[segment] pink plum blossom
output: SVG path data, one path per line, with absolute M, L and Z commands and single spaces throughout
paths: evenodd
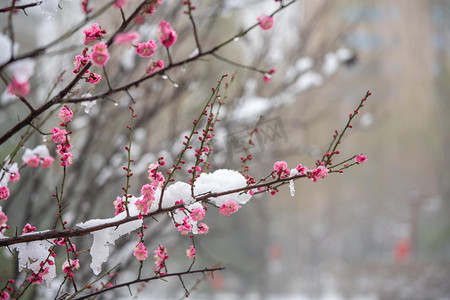
M 26 162 L 27 165 L 34 168 L 39 166 L 40 160 L 39 156 L 35 155 L 37 156 L 34 156 L 28 159 Z
M 28 79 L 24 81 L 19 81 L 15 75 L 10 83 L 9 83 L 7 88 L 9 93 L 18 97 L 25 97 L 29 94 L 30 90 L 30 84 L 28 80 Z
M 130 31 L 132 32 L 121 33 L 117 34 L 114 38 L 114 44 L 121 45 L 131 45 L 132 43 L 140 38 L 140 34 L 139 33 L 135 31 Z
M 4 186 L 0 186 L 0 200 L 6 200 L 10 195 L 10 191 L 8 187 Z
M 205 211 L 203 207 L 199 207 L 194 209 L 193 209 L 191 213 L 190 214 L 191 219 L 194 221 L 199 221 L 203 219 L 205 215 Z
M 95 84 L 99 82 L 102 78 L 102 76 L 93 72 L 92 71 L 86 79 L 86 81 L 92 84 Z
M 274 164 L 274 169 L 276 173 L 276 174 L 280 176 L 280 178 L 284 178 L 286 176 L 284 175 L 289 176 L 290 174 L 290 170 L 289 170 L 286 162 L 284 161 L 279 161 Z
M 178 225 L 178 227 L 177 227 L 181 235 L 188 235 L 192 230 L 192 225 L 188 222 L 191 220 L 187 217 L 185 217 L 183 221 L 183 224 Z
M 114 6 L 118 8 L 122 8 L 127 2 L 127 0 L 115 0 L 114 5 Z
M 0 212 L 0 226 L 4 224 L 6 224 L 6 223 L 8 219 L 5 213 L 1 211 Z
M 38 284 L 42 284 L 43 282 L 43 276 L 44 276 L 49 273 L 49 267 L 45 267 L 43 270 L 42 268 L 38 274 L 37 274 L 33 272 L 31 276 L 28 279 L 33 285 Z
M 154 256 L 155 260 L 154 262 L 156 265 L 157 271 L 156 269 L 155 273 L 163 274 L 161 272 L 161 269 L 165 267 L 165 260 L 169 258 L 168 254 L 167 256 L 167 251 L 165 247 L 161 245 L 159 245 L 158 249 L 154 251 L 155 255 Z
M 62 107 L 58 115 L 59 118 L 64 122 L 70 122 L 73 116 L 73 113 L 71 109 L 65 105 L 66 106 Z
M 31 233 L 35 231 L 36 229 L 37 228 L 32 226 L 28 223 L 24 226 L 23 231 L 23 233 L 21 234 L 30 233 Z
M 237 212 L 239 208 L 241 208 L 242 207 L 232 201 L 228 201 L 219 208 L 219 211 L 221 214 L 229 216 L 231 214 Z
M 61 143 L 65 141 L 66 141 L 67 130 L 61 129 L 57 127 L 55 127 L 49 132 L 52 133 L 52 141 L 57 144 Z
M 257 19 L 259 22 L 260 27 L 264 30 L 268 30 L 272 28 L 274 24 L 274 18 L 263 14 L 259 17 Z
M 161 21 L 159 25 L 158 31 L 159 35 L 160 42 L 166 47 L 168 48 L 173 45 L 176 41 L 177 39 L 177 35 L 168 22 L 164 21 Z
M 62 264 L 62 269 L 64 273 L 68 274 L 69 278 L 72 278 L 73 276 L 73 270 L 81 268 L 80 267 L 79 260 L 77 259 L 73 260 L 69 259 Z
M 75 61 L 73 63 L 75 67 L 75 68 L 73 71 L 73 73 L 77 73 L 88 63 L 91 58 L 92 57 L 88 54 L 87 53 L 88 49 L 86 46 L 82 52 L 82 54 L 75 57 Z
M 136 46 L 136 53 L 143 57 L 148 57 L 154 54 L 157 47 L 155 41 L 151 40 L 150 40 L 146 43 L 137 43 Z
M 61 165 L 63 166 L 67 166 L 71 165 L 73 161 L 73 157 L 72 153 L 68 152 L 64 153 L 61 157 Z
M 202 223 L 198 224 L 198 234 L 207 234 L 209 230 L 209 226 L 204 223 L 200 222 Z
M 106 31 L 101 29 L 98 24 L 99 23 L 94 23 L 91 28 L 83 30 L 83 32 L 85 35 L 84 44 L 87 45 L 91 45 L 98 41 L 100 41 L 103 37 L 104 34 L 106 34 Z
M 147 199 L 143 198 L 144 199 L 139 199 L 134 202 L 136 203 L 134 203 L 138 211 L 142 214 L 147 214 L 149 209 L 149 205 Z
M 93 50 L 91 56 L 92 62 L 97 65 L 101 66 L 105 66 L 110 57 L 108 51 L 106 43 L 97 43 L 93 48 Z
M 272 68 L 270 71 L 264 74 L 264 82 L 270 82 L 271 78 L 272 78 L 272 74 L 276 72 L 276 69 Z
M 116 201 L 113 202 L 113 204 L 115 208 L 116 212 L 115 211 L 115 215 L 117 215 L 124 211 L 125 211 L 125 204 L 120 197 L 117 197 Z
M 358 154 L 355 158 L 355 161 L 358 163 L 363 163 L 367 161 L 367 160 L 366 156 L 365 156 L 361 154 L 359 156 Z
M 308 169 L 304 166 L 303 167 L 300 163 L 296 168 L 296 171 L 297 169 L 299 175 L 303 175 L 307 173 Z
M 10 297 L 9 293 L 5 291 L 2 291 L 0 294 L 0 300 L 8 300 Z
M 161 69 L 164 68 L 164 62 L 162 60 L 158 60 L 157 62 L 153 60 L 151 60 L 146 70 L 147 75 L 148 74 L 151 74 L 155 72 L 157 69 Z
M 320 166 L 318 167 L 313 169 L 308 172 L 308 178 L 312 179 L 315 182 L 320 179 L 321 179 L 325 178 L 328 174 L 329 170 L 325 167 L 324 166 Z
M 18 182 L 20 179 L 20 174 L 21 173 L 18 172 L 10 174 L 9 181 L 12 183 Z
M 43 158 L 43 160 L 41 164 L 41 167 L 46 168 L 50 168 L 54 160 L 54 158 L 52 157 L 45 157 L 47 158 Z
M 147 249 L 143 244 L 142 242 L 139 242 L 134 249 L 134 256 L 140 261 L 142 261 L 146 259 L 148 255 L 147 250 Z
M 186 250 L 186 255 L 190 258 L 195 258 L 195 249 L 191 244 L 191 247 L 190 248 Z

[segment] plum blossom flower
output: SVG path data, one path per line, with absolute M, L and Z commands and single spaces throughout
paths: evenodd
M 0 226 L 3 226 L 1 225 L 6 224 L 8 219 L 5 213 L 1 211 L 0 212 Z
M 28 80 L 28 78 L 26 81 L 20 82 L 19 81 L 15 75 L 12 80 L 8 85 L 7 89 L 10 94 L 19 97 L 25 97 L 29 94 L 30 90 L 30 84 Z
M 270 71 L 264 74 L 264 82 L 270 82 L 271 78 L 272 78 L 272 74 L 276 72 L 276 69 L 272 68 Z
M 140 38 L 140 34 L 139 33 L 135 31 L 130 31 L 132 32 L 121 33 L 117 34 L 114 38 L 114 44 L 121 45 L 131 45 L 134 41 L 139 39 Z
M 41 167 L 44 168 L 50 168 L 53 162 L 54 162 L 54 158 L 52 157 L 45 157 L 47 158 L 43 158 L 43 160 L 41 164 Z
M 14 172 L 16 173 L 11 173 L 9 177 L 9 181 L 12 183 L 18 182 L 20 179 L 20 173 L 18 172 Z
M 42 284 L 43 282 L 43 276 L 44 276 L 49 273 L 49 267 L 45 267 L 44 269 L 40 269 L 42 270 L 37 274 L 33 272 L 31 276 L 28 279 L 33 285 L 38 284 Z
M 141 214 L 147 214 L 149 209 L 149 205 L 147 199 L 146 199 L 142 198 L 144 199 L 139 199 L 134 202 L 136 203 L 134 203 L 136 207 Z
M 115 0 L 114 5 L 114 6 L 118 8 L 122 8 L 127 2 L 127 0 Z
M 98 24 L 99 23 L 94 23 L 91 28 L 90 28 L 83 30 L 83 32 L 85 35 L 84 44 L 87 45 L 92 45 L 96 42 L 101 40 L 102 39 L 104 34 L 106 34 L 106 31 L 101 29 Z
M 142 261 L 146 259 L 148 255 L 147 250 L 147 249 L 143 244 L 142 242 L 139 242 L 134 249 L 134 256 L 140 261 Z
M 324 166 L 320 166 L 318 167 L 313 169 L 308 172 L 308 178 L 312 179 L 315 183 L 317 180 L 325 178 L 328 174 L 329 170 L 325 167 Z
M 69 259 L 62 264 L 62 269 L 64 273 L 68 274 L 71 279 L 73 276 L 73 270 L 81 268 L 80 267 L 79 260 L 77 259 L 73 260 Z
M 146 13 L 147 14 L 151 14 L 156 10 L 154 9 L 162 4 L 162 0 L 158 0 L 154 1 L 143 7 L 142 12 Z
M 192 230 L 192 224 L 191 226 L 190 221 L 192 220 L 187 217 L 186 216 L 183 220 L 183 224 L 179 224 L 178 227 L 177 227 L 181 235 L 188 235 Z
M 367 160 L 366 156 L 365 156 L 361 154 L 359 156 L 358 154 L 355 158 L 355 161 L 358 163 L 363 163 L 367 161 Z
M 92 62 L 97 65 L 101 66 L 105 66 L 110 57 L 108 52 L 107 45 L 104 43 L 98 43 L 93 47 L 93 51 L 91 55 Z
M 0 186 L 0 200 L 6 200 L 10 195 L 10 191 L 8 187 L 4 186 Z
M 165 260 L 169 258 L 168 254 L 167 256 L 167 251 L 165 247 L 161 245 L 159 245 L 158 249 L 154 251 L 155 255 L 154 256 L 155 260 L 154 263 L 156 264 L 156 268 L 155 273 L 160 274 L 164 274 L 160 271 L 165 267 Z
M 221 214 L 229 216 L 231 214 L 237 212 L 239 208 L 241 208 L 242 207 L 232 201 L 228 201 L 219 208 L 219 211 Z
M 186 250 L 186 255 L 190 258 L 195 258 L 195 249 L 191 244 L 191 247 L 190 248 Z
M 194 209 L 193 209 L 191 213 L 190 214 L 191 219 L 194 221 L 199 221 L 203 219 L 205 215 L 205 211 L 203 207 L 199 207 Z
M 201 222 L 201 223 L 197 225 L 198 229 L 198 234 L 207 234 L 209 230 L 209 226 Z
M 28 59 L 21 60 L 14 62 L 7 67 L 11 72 L 13 76 L 12 81 L 8 84 L 7 89 L 8 93 L 15 96 L 20 97 L 26 97 L 30 91 L 30 87 L 29 78 L 33 75 L 34 71 L 35 64 L 32 59 L 28 58 Z
M 307 167 L 303 166 L 300 164 L 296 167 L 296 169 L 299 175 L 303 175 L 307 173 L 308 170 Z
M 65 141 L 66 141 L 67 130 L 61 129 L 57 127 L 55 127 L 49 132 L 52 133 L 52 141 L 57 144 L 61 143 Z
M 101 80 L 102 76 L 93 72 L 92 71 L 86 79 L 86 82 L 88 82 L 92 84 L 96 84 L 97 83 Z
M 154 54 L 156 50 L 157 47 L 155 41 L 151 40 L 150 40 L 146 43 L 137 43 L 136 46 L 136 53 L 143 57 L 148 57 Z
M 284 161 L 279 161 L 274 164 L 274 172 L 275 170 L 276 174 L 280 176 L 280 178 L 284 178 L 285 176 L 289 176 L 290 174 L 290 170 L 289 170 L 286 162 Z
M 32 157 L 27 160 L 26 163 L 27 165 L 34 168 L 38 167 L 39 163 L 40 163 L 40 159 L 39 156 L 36 155 Z
M 36 229 L 37 228 L 32 226 L 28 223 L 24 226 L 22 234 L 29 233 L 31 233 L 34 232 Z
M 77 73 L 88 63 L 91 58 L 92 57 L 88 54 L 87 53 L 88 49 L 86 46 L 83 50 L 81 55 L 77 55 L 75 58 L 75 60 L 73 63 L 75 67 L 75 68 L 73 71 L 73 73 Z
M 0 300 L 8 300 L 10 297 L 9 293 L 5 291 L 2 291 L 0 294 Z
M 116 201 L 113 202 L 115 209 L 116 210 L 115 215 L 117 215 L 124 211 L 125 211 L 125 202 L 119 197 L 117 197 Z
M 177 39 L 177 35 L 168 22 L 164 21 L 161 21 L 159 25 L 158 32 L 160 41 L 164 46 L 168 48 L 173 45 L 176 41 Z
M 161 69 L 164 68 L 164 62 L 162 60 L 158 60 L 156 63 L 154 60 L 151 60 L 146 70 L 147 75 L 148 74 L 151 74 L 155 72 L 157 69 Z
M 259 22 L 260 27 L 264 30 L 268 30 L 272 28 L 274 24 L 274 18 L 263 14 L 259 17 L 257 19 Z
M 73 116 L 73 112 L 72 111 L 69 107 L 65 105 L 66 106 L 62 107 L 58 115 L 59 118 L 64 122 L 70 122 Z

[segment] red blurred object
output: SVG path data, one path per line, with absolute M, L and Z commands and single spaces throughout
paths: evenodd
M 396 243 L 394 250 L 394 254 L 395 262 L 400 263 L 401 263 L 408 259 L 411 253 L 411 247 L 410 240 L 407 238 L 403 238 Z

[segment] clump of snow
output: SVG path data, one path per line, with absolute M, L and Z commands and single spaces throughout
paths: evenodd
M 96 276 L 101 272 L 101 265 L 106 262 L 109 256 L 109 246 L 114 245 L 116 240 L 120 237 L 129 233 L 141 227 L 143 223 L 143 219 L 140 219 L 125 223 L 116 227 L 107 228 L 90 233 L 93 235 L 93 243 L 90 249 L 90 253 L 92 260 L 90 266 Z M 81 228 L 87 228 L 121 220 L 127 216 L 125 211 L 112 218 L 104 219 L 93 219 L 82 223 L 78 223 L 77 226 Z M 130 216 L 135 216 L 139 214 L 134 202 L 140 198 L 133 197 L 129 198 L 130 204 L 128 205 Z
M 199 178 L 195 182 L 195 188 L 194 186 L 195 195 L 198 195 L 210 192 L 214 193 L 218 193 L 236 189 L 247 186 L 245 177 L 237 171 L 225 169 L 221 169 L 211 173 L 205 173 L 201 174 Z M 247 203 L 252 196 L 247 193 L 242 194 L 238 193 L 233 193 L 228 195 L 222 196 L 215 198 L 211 198 L 211 201 L 218 206 L 222 205 L 229 201 L 232 201 L 236 203 L 243 204 Z
M 322 69 L 323 73 L 329 76 L 330 75 L 334 74 L 338 69 L 339 65 L 339 61 L 338 57 L 335 53 L 331 52 L 327 52 L 324 58 L 324 63 L 322 67 Z
M 13 50 L 14 54 L 17 52 L 17 47 L 16 43 L 12 48 L 12 43 L 9 37 L 5 35 L 0 33 L 0 49 L 2 49 L 2 51 L 0 51 L 0 65 L 4 64 L 5 63 L 11 59 L 12 54 L 11 50 Z
M 339 48 L 336 52 L 336 54 L 339 60 L 342 61 L 346 61 L 354 57 L 354 55 L 355 55 L 353 51 L 347 48 Z
M 40 6 L 41 10 L 42 13 L 48 18 L 49 18 L 55 13 L 59 10 L 58 9 L 59 0 L 45 0 L 43 1 L 42 1 Z
M 310 70 L 301 75 L 296 81 L 289 89 L 288 87 L 288 93 L 297 94 L 305 90 L 322 85 L 323 81 L 323 79 L 321 75 L 316 72 Z
M 40 263 L 46 260 L 49 256 L 49 249 L 53 246 L 50 242 L 46 241 L 34 241 L 36 242 L 22 243 L 9 246 L 11 249 L 15 249 L 18 251 L 18 255 L 19 263 L 18 261 L 19 272 L 26 268 L 31 269 L 34 273 L 38 274 L 41 268 Z M 47 263 L 44 267 L 48 267 L 48 273 L 42 276 L 48 287 L 56 275 L 55 264 L 51 265 Z
M 314 64 L 314 62 L 312 58 L 308 57 L 302 57 L 295 62 L 295 66 L 300 73 L 304 72 L 310 69 Z
M 164 193 L 163 198 L 162 208 L 168 208 L 174 206 L 176 201 L 184 200 L 183 201 L 186 205 L 194 203 L 196 201 L 192 197 L 191 192 L 191 188 L 189 184 L 182 182 L 177 182 L 167 188 Z M 156 203 L 159 201 L 159 197 L 157 197 L 155 192 Z

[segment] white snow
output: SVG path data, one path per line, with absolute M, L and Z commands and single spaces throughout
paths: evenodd
M 322 71 L 324 74 L 329 76 L 333 74 L 338 71 L 339 65 L 339 61 L 338 57 L 335 53 L 331 52 L 327 52 L 324 58 L 324 63 L 322 67 Z
M 109 246 L 114 245 L 116 240 L 120 237 L 129 233 L 141 227 L 143 223 L 142 218 L 137 220 L 131 221 L 115 227 L 106 228 L 92 233 L 93 237 L 93 243 L 90 249 L 90 253 L 92 260 L 90 266 L 96 276 L 101 272 L 101 265 L 106 262 L 109 256 Z M 112 218 L 104 219 L 94 219 L 75 225 L 81 228 L 87 228 L 121 220 L 126 217 L 126 212 L 123 212 Z M 130 198 L 129 211 L 131 216 L 135 216 L 138 215 L 138 211 L 134 203 L 138 198 L 134 197 Z
M 43 240 L 45 241 L 38 241 L 26 243 L 11 245 L 10 248 L 18 250 L 19 268 L 19 272 L 26 268 L 31 270 L 37 274 L 41 268 L 40 263 L 46 260 L 49 256 L 49 248 L 53 246 L 50 242 Z M 52 280 L 56 277 L 56 273 L 55 264 L 49 265 L 48 263 L 43 266 L 49 268 L 48 273 L 42 276 L 48 287 Z M 40 233 L 38 232 L 32 232 L 35 233 Z
M 211 173 L 205 173 L 201 174 L 199 178 L 195 182 L 195 188 L 194 186 L 195 195 L 197 195 L 210 192 L 214 193 L 218 193 L 240 188 L 247 186 L 245 177 L 237 171 L 225 169 L 221 169 Z M 247 203 L 251 197 L 248 193 L 242 194 L 235 193 L 215 198 L 213 198 L 210 200 L 218 206 L 220 206 L 229 201 L 232 201 L 236 203 L 243 204 Z

